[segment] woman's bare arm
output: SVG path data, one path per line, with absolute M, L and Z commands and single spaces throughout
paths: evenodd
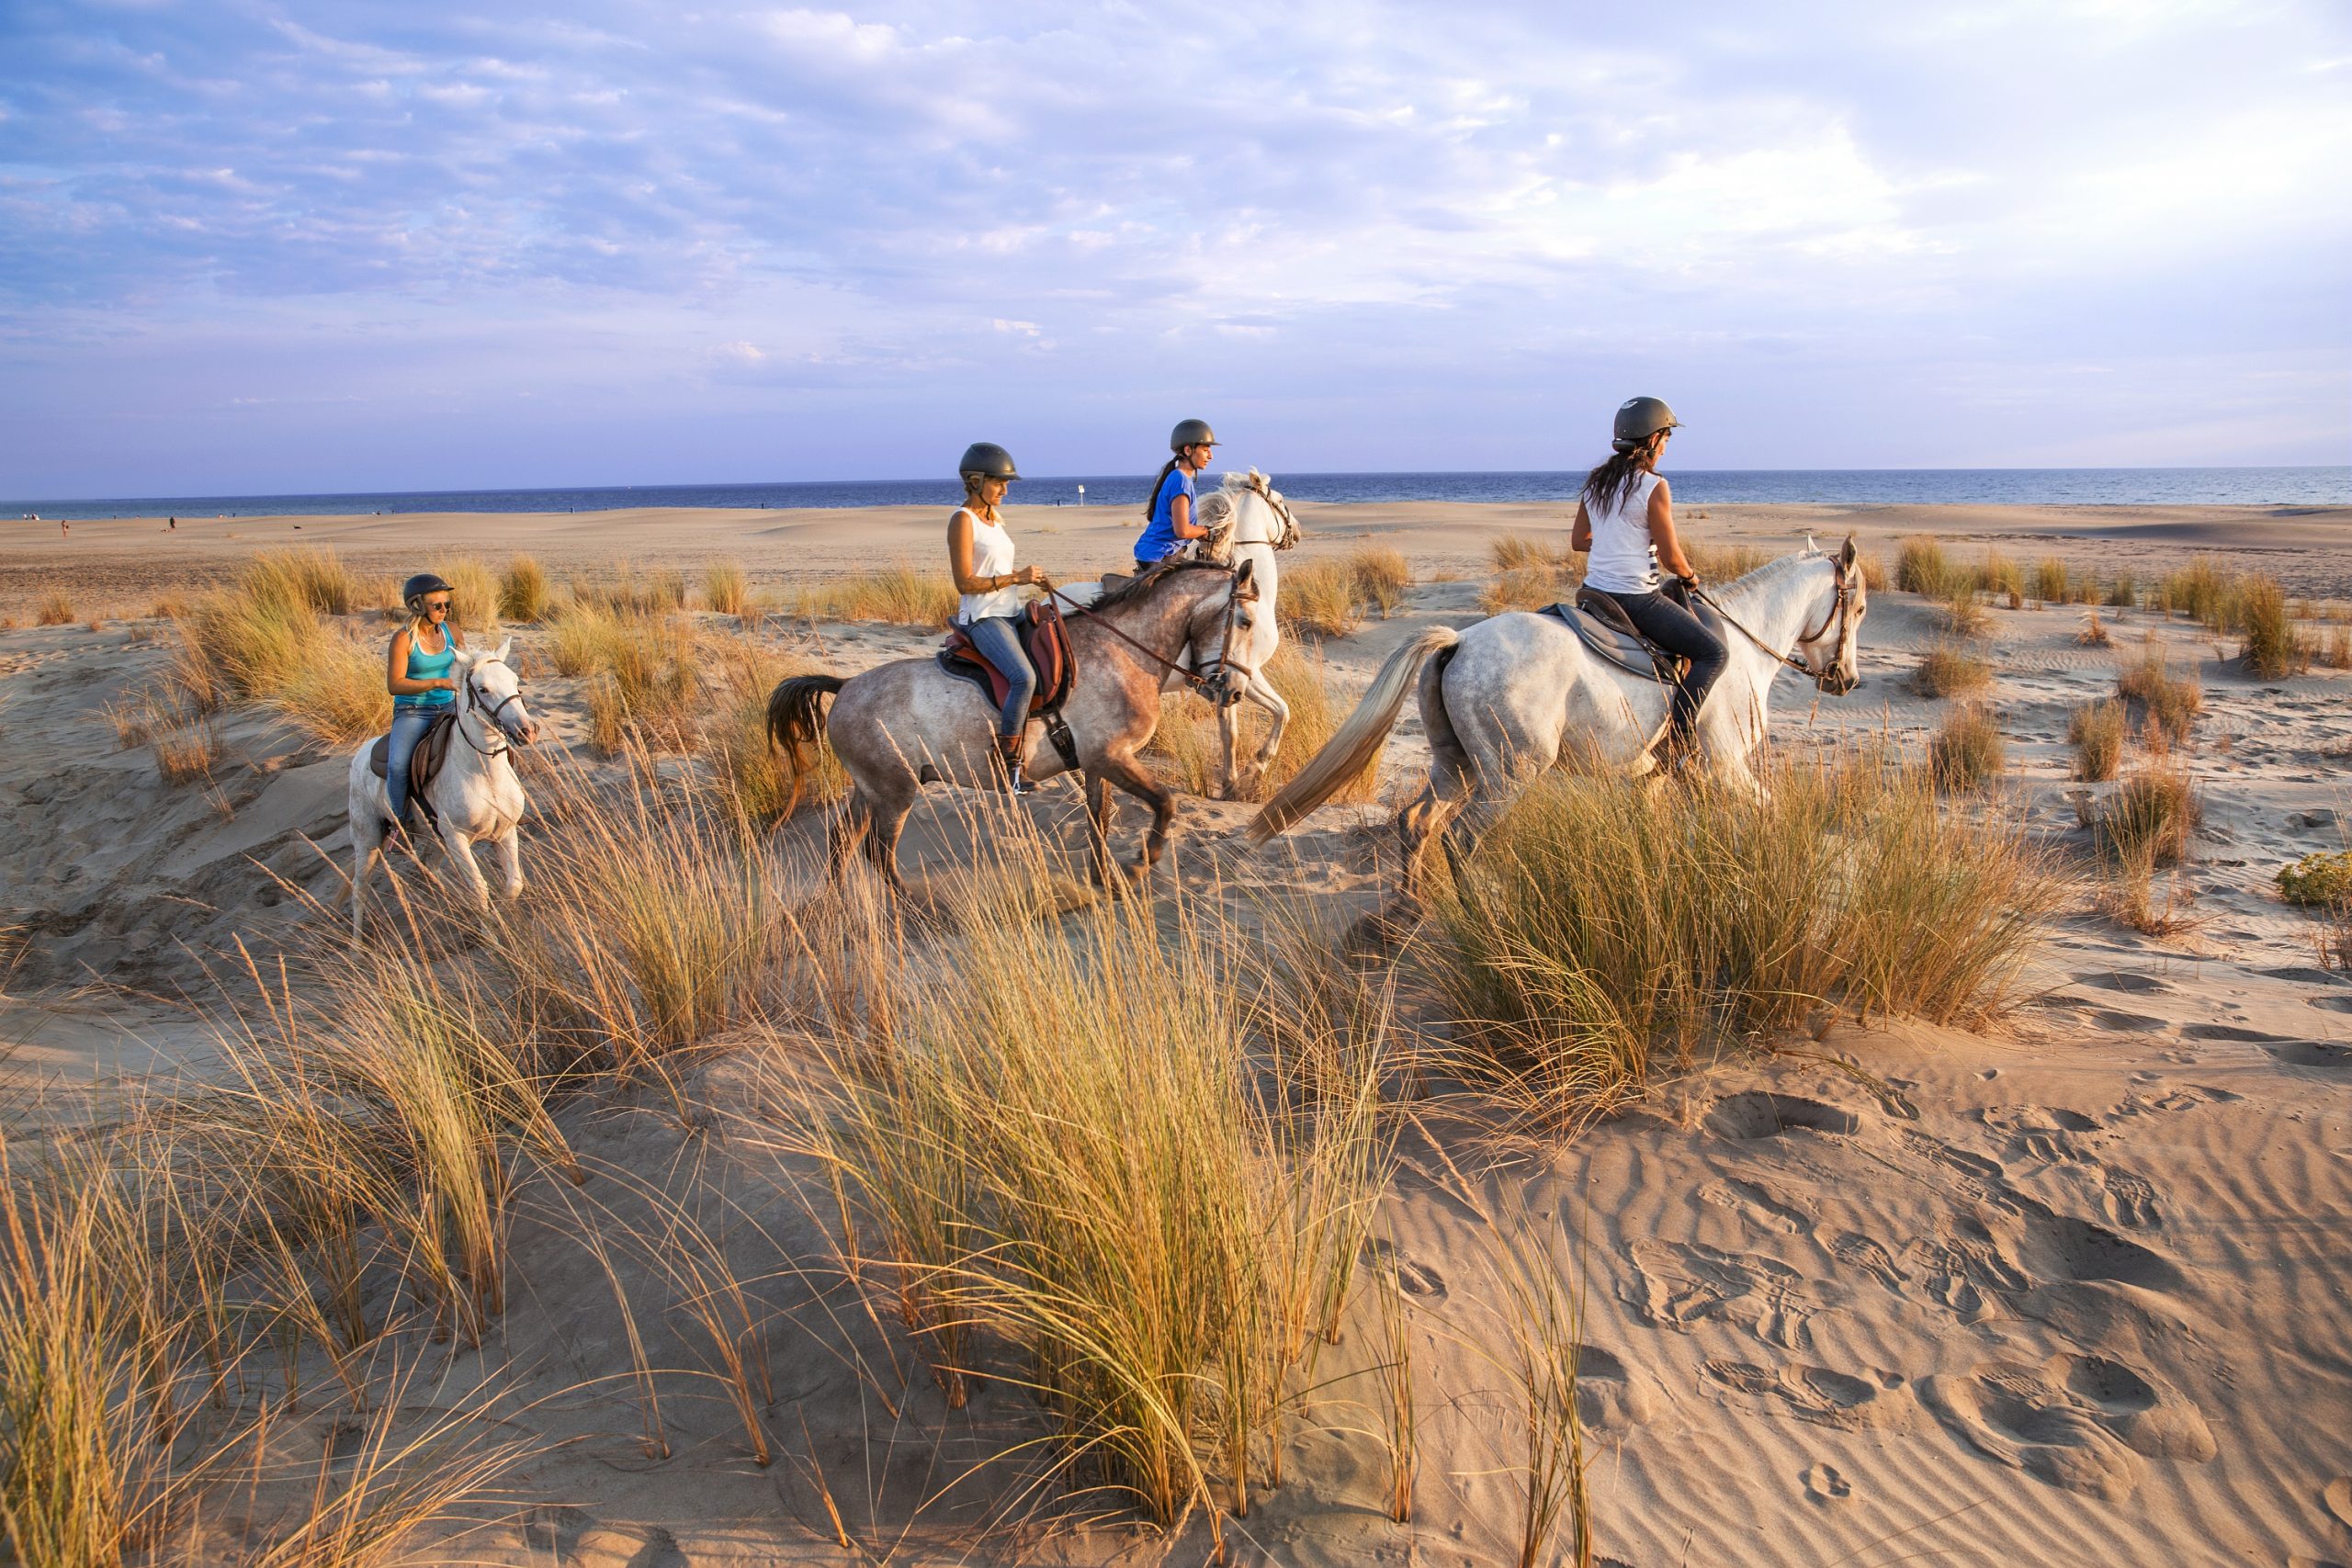
M 1573 553 L 1589 553 L 1592 544 L 1590 521 L 1585 502 L 1580 500 L 1576 512 L 1572 528 L 1571 549 Z

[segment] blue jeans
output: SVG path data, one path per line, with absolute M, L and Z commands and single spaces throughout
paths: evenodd
M 445 706 L 433 708 L 396 707 L 390 728 L 387 756 L 386 784 L 391 816 L 406 825 L 410 763 L 412 753 L 441 713 L 447 710 Z
M 1010 617 L 990 617 L 972 621 L 962 628 L 989 660 L 1010 682 L 1000 716 L 998 734 L 1008 737 L 1023 735 L 1037 679 L 1023 649 L 1015 624 Z
M 1610 593 L 1644 636 L 1665 650 L 1690 660 L 1690 672 L 1673 690 L 1669 749 L 1686 745 L 1693 733 L 1697 715 L 1706 695 L 1727 664 L 1728 651 L 1723 640 L 1696 615 L 1661 592 L 1654 591 L 1642 593 Z

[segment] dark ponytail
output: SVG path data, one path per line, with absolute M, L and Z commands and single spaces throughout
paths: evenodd
M 1178 466 L 1179 458 L 1172 455 L 1155 478 L 1148 492 L 1144 507 L 1144 514 L 1147 525 L 1150 522 L 1156 512 L 1158 497 L 1168 477 Z
M 1654 470 L 1657 443 L 1654 436 L 1636 443 L 1619 444 L 1611 456 L 1588 472 L 1582 496 L 1591 510 L 1612 512 L 1631 489 L 1639 474 Z

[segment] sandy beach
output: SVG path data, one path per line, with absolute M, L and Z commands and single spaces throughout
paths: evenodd
M 2038 936 L 2022 1004 L 1988 1032 L 1851 1020 L 1662 1079 L 1629 1113 L 1506 1154 L 1423 1131 L 1405 1137 L 1365 1271 L 1391 1269 L 1412 1302 L 1427 1451 L 1412 1524 L 1389 1521 L 1365 1392 L 1378 1334 L 1362 1303 L 1283 1437 L 1287 1480 L 1232 1529 L 1239 1562 L 1484 1564 L 1515 1560 L 1506 1404 L 1487 1359 L 1494 1242 L 1468 1202 L 1535 1218 L 1572 1260 L 1597 1561 L 1611 1564 L 2352 1563 L 2352 976 L 2321 966 L 2311 918 L 2279 901 L 2274 874 L 2352 833 L 2352 675 L 2331 669 L 2259 680 L 2206 627 L 2143 609 L 2103 610 L 2110 642 L 2086 646 L 2080 607 L 1989 608 L 1990 704 L 2008 749 L 1996 796 L 2076 882 Z M 241 939 L 259 953 L 301 949 L 343 894 L 346 755 L 250 706 L 218 716 L 221 755 L 204 787 L 164 782 L 150 746 L 119 744 L 107 712 L 164 677 L 175 633 L 150 607 L 226 583 L 260 551 L 323 546 L 371 581 L 466 556 L 534 555 L 554 581 L 738 560 L 757 595 L 940 552 L 936 512 L 691 512 L 156 520 L 0 525 L 0 928 L 17 928 L 0 964 L 0 1066 L 62 1119 L 107 1115 L 138 1081 L 211 1071 L 218 970 Z M 676 1385 L 666 1459 L 639 1444 L 605 1268 L 540 1212 L 514 1224 L 509 1306 L 482 1348 L 452 1350 L 420 1408 L 498 1382 L 534 1454 L 504 1484 L 523 1509 L 464 1543 L 467 1561 L 615 1568 L 764 1562 L 1200 1562 L 1210 1539 L 1198 1511 L 1164 1537 L 1114 1506 L 988 1534 L 998 1482 L 944 1483 L 1035 1410 L 1003 1382 L 956 1412 L 910 1363 L 883 1406 L 841 1336 L 889 1363 L 877 1329 L 816 1313 L 822 1227 L 758 1179 L 755 1050 L 718 1043 L 681 1077 L 697 1122 L 644 1086 L 566 1113 L 575 1148 L 651 1180 L 707 1161 L 750 1262 L 774 1393 L 763 1410 L 790 1461 L 749 1463 L 708 1378 Z M 1906 536 L 2147 579 L 2208 553 L 2317 601 L 2352 597 L 2352 508 L 1715 507 L 1685 512 L 1688 537 L 1778 551 L 1851 535 L 1889 564 Z M 2202 682 L 2205 710 L 2181 756 L 2204 793 L 2205 820 L 2174 888 L 2189 918 L 2166 935 L 2141 935 L 2098 908 L 2082 803 L 2115 787 L 2072 778 L 2069 717 L 2153 648 Z M 1303 894 L 1337 923 L 1376 908 L 1393 874 L 1385 821 L 1429 760 L 1411 710 L 1380 764 L 1379 804 L 1328 807 L 1265 851 L 1244 852 L 1250 805 L 1185 798 L 1180 847 L 1159 884 L 1218 901 Z M 1322 649 L 1341 706 L 1415 629 L 1476 622 L 1497 537 L 1566 531 L 1560 506 L 1301 506 L 1307 539 L 1285 568 L 1374 544 L 1403 552 L 1416 579 L 1398 609 Z M 1943 634 L 1937 606 L 1890 588 L 1871 595 L 1858 692 L 1838 701 L 1781 678 L 1774 743 L 1792 755 L 1838 754 L 1872 737 L 1918 753 L 1951 707 L 1908 680 Z M 923 628 L 695 613 L 695 626 L 845 673 L 934 646 Z M 1010 507 L 1023 558 L 1070 577 L 1123 566 L 1136 520 L 1124 511 Z M 513 626 L 547 751 L 588 757 L 588 680 L 555 674 L 544 623 Z M 952 789 L 919 809 L 908 859 L 936 876 L 966 861 Z M 707 1364 L 682 1315 L 650 1314 L 643 1357 L 661 1367 Z M 1077 842 L 1077 793 L 1055 783 L 1029 808 L 1052 843 Z M 776 835 L 776 857 L 815 854 L 825 813 L 806 809 Z M 287 1451 L 334 1441 L 332 1410 L 289 1416 Z M 563 823 L 526 830 L 532 863 L 563 853 Z M 30 624 L 51 593 L 72 599 L 69 624 Z M 225 1554 L 243 1517 L 210 1523 Z

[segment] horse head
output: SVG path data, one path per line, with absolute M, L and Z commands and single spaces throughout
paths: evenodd
M 1240 525 L 1234 532 L 1238 543 L 1264 543 L 1278 551 L 1290 549 L 1298 542 L 1303 533 L 1288 503 L 1268 477 L 1253 468 L 1245 474 L 1226 474 L 1219 495 L 1228 497 Z
M 540 728 L 523 703 L 519 676 L 506 661 L 513 645 L 510 637 L 491 653 L 481 655 L 461 648 L 455 651 L 455 667 L 458 678 L 461 712 L 473 712 L 515 742 L 527 745 L 536 741 Z
M 1185 645 L 1193 671 L 1210 671 L 1203 694 L 1213 705 L 1220 708 L 1237 704 L 1258 671 L 1238 661 L 1235 653 L 1250 648 L 1260 605 L 1254 561 L 1245 558 L 1237 569 L 1207 583 L 1185 612 Z
M 1831 593 L 1818 626 L 1800 636 L 1796 655 L 1819 688 L 1829 695 L 1845 695 L 1860 684 L 1858 660 L 1859 627 L 1867 612 L 1867 588 L 1853 536 L 1848 536 L 1839 552 L 1831 558 Z M 1808 552 L 1815 549 L 1808 539 Z

